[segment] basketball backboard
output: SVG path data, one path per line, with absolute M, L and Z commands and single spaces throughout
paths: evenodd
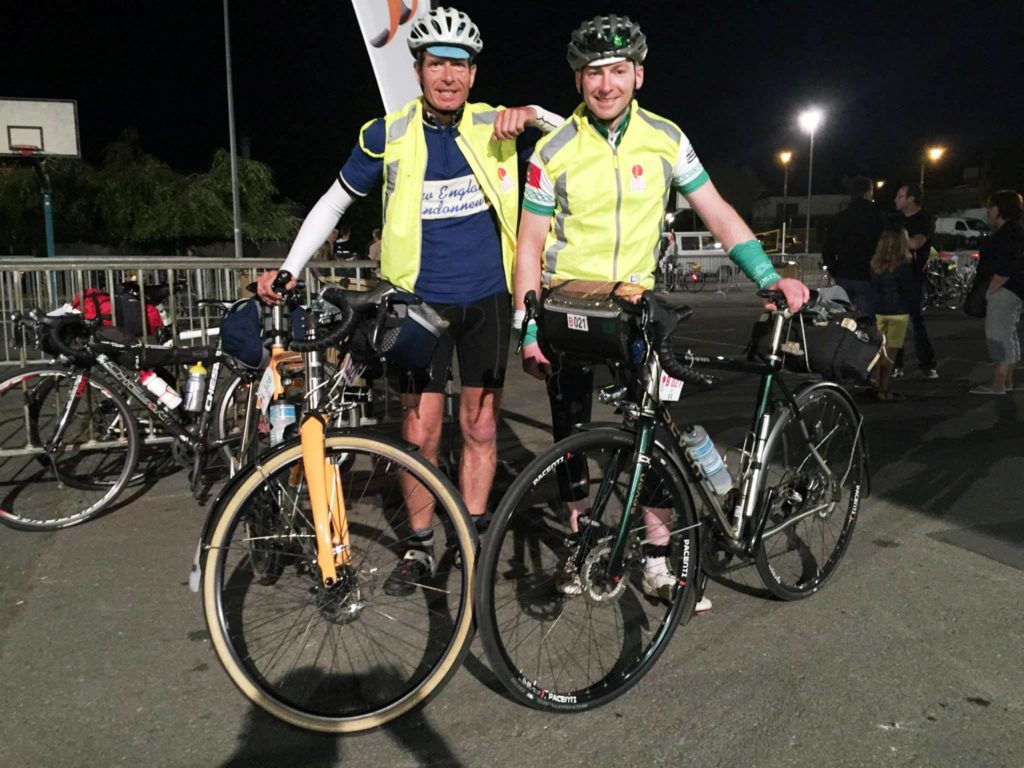
M 0 98 L 0 156 L 80 157 L 80 150 L 77 115 L 77 103 L 72 100 L 37 100 L 17 98 Z

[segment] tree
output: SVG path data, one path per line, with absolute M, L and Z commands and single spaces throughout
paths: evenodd
M 170 168 L 167 164 L 143 151 L 137 132 L 129 129 L 105 149 L 103 162 L 99 170 L 79 159 L 50 159 L 45 162 L 53 187 L 55 231 L 58 240 L 65 242 L 82 240 L 122 248 L 183 250 L 189 244 L 233 240 L 233 227 L 229 153 L 220 149 L 214 154 L 209 172 L 186 176 Z M 256 244 L 290 239 L 293 233 L 293 204 L 275 201 L 279 196 L 270 170 L 264 163 L 242 159 L 238 165 L 243 239 Z M 41 240 L 43 224 L 38 184 L 32 168 L 12 166 L 0 168 L 0 230 L 8 237 L 10 250 L 28 252 Z
M 40 194 L 35 174 L 31 168 L 11 165 L 0 166 L 0 234 L 4 239 L 4 250 L 11 252 L 30 252 L 42 233 L 42 216 Z

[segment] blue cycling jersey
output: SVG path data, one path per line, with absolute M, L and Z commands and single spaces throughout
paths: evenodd
M 467 305 L 494 294 L 507 292 L 497 220 L 456 141 L 457 127 L 436 125 L 423 121 L 428 156 L 420 215 L 422 224 L 422 245 L 420 270 L 415 285 L 416 294 L 428 302 Z M 352 195 L 365 197 L 382 178 L 383 158 L 369 156 L 357 143 L 339 174 L 340 182 Z M 382 156 L 385 146 L 385 122 L 382 118 L 373 122 L 364 133 L 364 141 L 368 150 Z

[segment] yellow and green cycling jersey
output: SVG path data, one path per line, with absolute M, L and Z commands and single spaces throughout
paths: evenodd
M 630 282 L 653 288 L 664 214 L 673 188 L 688 196 L 710 181 L 689 140 L 677 125 L 642 108 L 633 101 L 627 114 L 613 132 L 592 119 L 582 104 L 562 127 L 540 140 L 531 161 L 524 196 L 524 208 L 532 213 L 553 218 L 543 251 L 543 283 L 569 279 Z M 755 241 L 738 246 L 730 256 L 760 287 L 779 279 L 760 246 Z

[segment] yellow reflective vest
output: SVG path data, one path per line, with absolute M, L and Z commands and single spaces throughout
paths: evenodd
M 423 186 L 427 162 L 427 149 L 422 122 L 422 102 L 418 98 L 385 117 L 386 140 L 383 156 L 383 219 L 380 272 L 383 278 L 404 290 L 413 291 L 420 270 L 422 234 L 421 211 Z M 466 102 L 458 127 L 457 144 L 471 168 L 500 225 L 500 237 L 506 281 L 510 292 L 517 228 L 519 186 L 516 140 L 492 141 L 493 124 L 500 108 Z M 381 157 L 366 147 L 364 135 L 372 120 L 360 131 L 360 145 L 369 156 Z
M 540 140 L 535 154 L 555 187 L 556 210 L 544 249 L 543 284 L 569 279 L 629 282 L 652 288 L 661 230 L 683 134 L 678 125 L 640 108 L 633 100 L 628 125 L 616 148 L 589 121 L 582 104 L 562 127 Z

